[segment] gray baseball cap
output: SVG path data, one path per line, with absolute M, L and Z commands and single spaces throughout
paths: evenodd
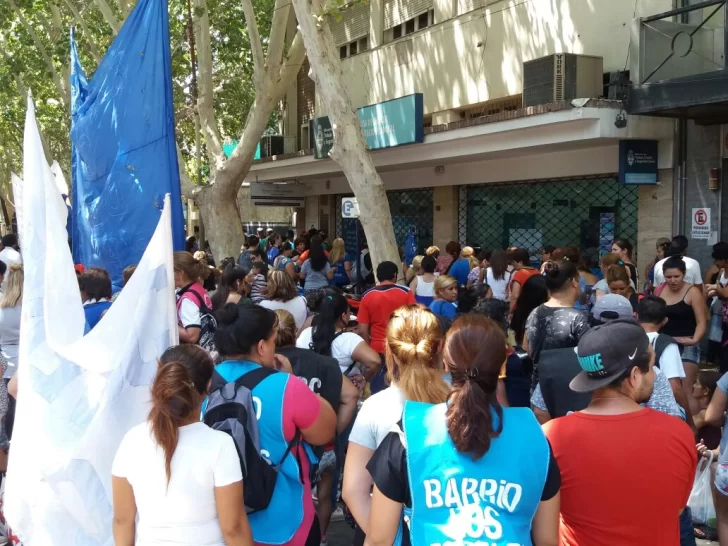
M 633 309 L 628 299 L 621 295 L 615 294 L 606 294 L 597 301 L 592 311 L 593 318 L 598 321 L 605 323 L 612 320 L 621 319 L 633 319 Z

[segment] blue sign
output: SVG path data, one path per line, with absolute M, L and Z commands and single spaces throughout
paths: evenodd
M 658 178 L 658 142 L 654 140 L 623 140 L 619 142 L 619 179 L 620 183 L 630 185 L 644 185 L 657 184 Z
M 223 145 L 223 152 L 228 159 L 230 157 L 237 146 L 240 140 L 235 140 Z M 261 149 L 260 142 L 258 142 L 254 156 L 253 160 L 257 160 L 261 159 Z
M 420 92 L 411 95 L 365 107 L 359 108 L 357 112 L 363 135 L 369 150 L 373 150 L 415 143 L 422 143 L 424 139 L 424 117 L 423 96 Z M 328 116 L 323 116 L 309 121 L 309 127 L 315 159 L 326 159 L 330 150 L 333 146 L 334 136 Z
M 424 121 L 423 96 L 420 92 L 411 95 L 361 108 L 357 110 L 363 134 L 370 150 L 399 146 L 405 144 L 422 143 L 424 139 Z

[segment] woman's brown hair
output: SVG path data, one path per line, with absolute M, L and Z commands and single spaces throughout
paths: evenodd
M 449 387 L 442 376 L 442 372 L 436 364 L 436 356 L 442 340 L 442 329 L 436 316 L 428 309 L 419 305 L 409 305 L 398 308 L 392 315 L 387 328 L 386 351 L 385 355 L 389 381 L 395 382 L 404 393 L 407 400 L 430 403 L 442 403 L 447 399 Z
M 180 271 L 186 275 L 192 282 L 203 281 L 209 276 L 210 272 L 208 267 L 200 261 L 194 258 L 194 257 L 191 253 L 184 251 L 174 252 L 173 259 L 173 266 L 175 271 Z
M 276 345 L 277 348 L 296 345 L 297 335 L 297 329 L 294 317 L 289 311 L 283 309 L 279 309 L 274 311 L 278 318 L 278 327 Z
M 625 267 L 621 265 L 612 265 L 607 268 L 605 277 L 608 285 L 613 282 L 624 282 L 628 287 L 630 284 L 630 277 Z
M 171 462 L 178 443 L 179 435 L 179 428 L 199 407 L 206 392 L 213 373 L 213 361 L 207 352 L 199 346 L 190 344 L 181 344 L 167 349 L 160 358 L 158 370 L 151 389 L 152 399 L 152 408 L 148 417 L 153 436 L 164 452 L 167 483 L 171 480 Z
M 286 302 L 291 300 L 298 295 L 298 291 L 294 282 L 286 271 L 282 270 L 274 270 L 269 273 L 268 280 L 268 294 L 267 298 L 270 300 L 280 300 Z
M 452 388 L 446 415 L 449 434 L 459 452 L 471 454 L 477 460 L 487 453 L 492 438 L 498 436 L 502 430 L 503 422 L 503 411 L 496 395 L 497 382 L 501 369 L 507 358 L 505 336 L 502 328 L 486 317 L 476 314 L 466 314 L 455 320 L 447 334 L 444 346 L 443 357 L 446 367 L 452 378 Z M 493 411 L 497 416 L 497 427 L 494 427 Z

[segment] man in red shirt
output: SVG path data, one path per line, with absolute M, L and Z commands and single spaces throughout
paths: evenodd
M 415 303 L 414 293 L 406 287 L 396 284 L 399 271 L 398 267 L 394 262 L 386 261 L 379 264 L 376 271 L 378 282 L 377 286 L 366 292 L 361 301 L 357 317 L 359 325 L 358 332 L 371 347 L 381 355 L 385 353 L 386 330 L 392 313 L 401 306 Z M 384 388 L 384 367 L 379 373 L 372 378 L 370 385 L 372 394 Z
M 561 513 L 560 546 L 642 546 L 647 544 L 663 546 L 680 546 L 679 515 L 686 506 L 693 482 L 697 460 L 694 436 L 689 427 L 679 419 L 641 406 L 651 395 L 654 383 L 654 352 L 644 331 L 632 320 L 616 320 L 594 327 L 581 337 L 577 350 L 578 359 L 583 371 L 572 380 L 570 387 L 577 392 L 593 392 L 591 402 L 586 409 L 546 423 L 544 429 L 561 472 Z

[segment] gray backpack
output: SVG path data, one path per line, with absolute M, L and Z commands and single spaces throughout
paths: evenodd
M 234 382 L 228 383 L 216 370 L 213 374 L 211 389 L 203 422 L 213 429 L 224 432 L 233 438 L 240 459 L 244 488 L 244 503 L 248 514 L 267 509 L 272 497 L 279 469 L 292 450 L 300 441 L 300 431 L 297 431 L 280 461 L 275 465 L 261 454 L 259 429 L 252 392 L 255 387 L 269 376 L 279 372 L 266 368 L 259 368 L 245 374 Z M 298 460 L 300 473 L 301 464 Z

